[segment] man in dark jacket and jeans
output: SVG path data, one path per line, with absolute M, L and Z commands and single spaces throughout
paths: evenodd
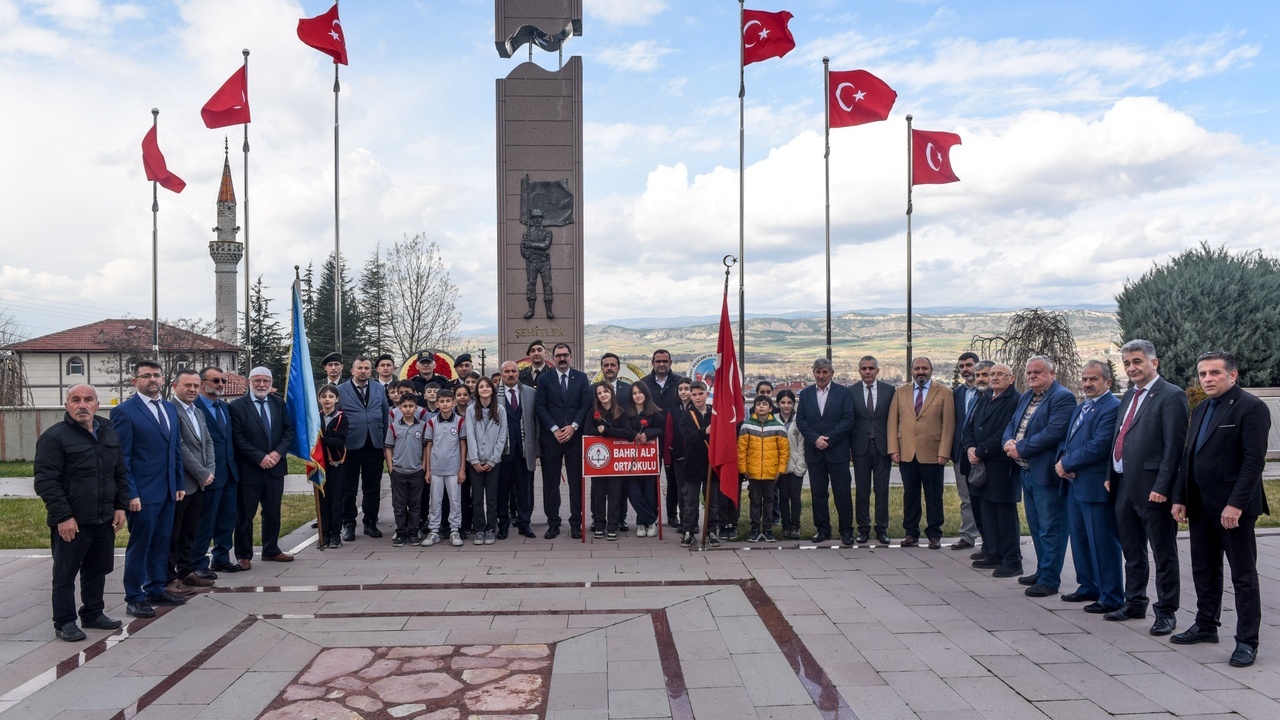
M 81 383 L 68 390 L 65 420 L 44 432 L 38 440 L 34 463 L 34 488 L 46 505 L 53 562 L 52 597 L 54 630 L 59 639 L 74 642 L 87 638 L 76 622 L 75 577 L 80 575 L 81 593 L 80 623 L 87 628 L 115 630 L 123 624 L 103 614 L 105 577 L 114 569 L 114 534 L 124 526 L 129 497 L 126 470 L 118 438 L 111 425 L 96 418 L 99 402 L 95 388 Z

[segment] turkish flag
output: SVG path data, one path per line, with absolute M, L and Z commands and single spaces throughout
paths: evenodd
M 142 142 L 143 160 L 144 168 L 147 180 L 157 182 L 163 187 L 175 193 L 181 193 L 187 184 L 182 179 L 168 170 L 164 157 L 158 146 L 157 135 L 157 128 L 153 125 L 144 137 Z
M 718 474 L 721 491 L 737 504 L 739 481 L 737 446 L 738 425 L 744 420 L 744 401 L 739 364 L 735 353 L 733 336 L 728 311 L 728 296 L 726 291 L 722 308 L 717 350 L 718 358 L 713 386 L 713 401 L 709 440 L 709 464 Z
M 303 18 L 298 21 L 297 35 L 303 43 L 332 57 L 334 64 L 348 64 L 344 33 L 339 18 L 337 3 L 330 10 L 313 18 Z
M 219 88 L 201 110 L 201 116 L 206 126 L 211 129 L 250 122 L 250 110 L 247 98 L 247 68 L 242 66 Z
M 788 12 L 770 12 L 751 10 L 742 10 L 742 19 L 743 65 L 783 56 L 795 48 L 796 43 L 788 27 L 788 21 L 794 16 Z
M 897 97 L 897 93 L 879 78 L 864 70 L 834 71 L 829 73 L 828 88 L 829 128 L 835 128 L 854 126 L 887 119 Z
M 912 168 L 913 172 L 912 185 L 933 184 L 943 184 L 960 181 L 952 169 L 950 158 L 950 150 L 952 146 L 961 144 L 960 136 L 953 133 L 916 130 L 912 129 Z

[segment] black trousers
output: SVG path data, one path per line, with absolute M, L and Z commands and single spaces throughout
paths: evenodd
M 749 479 L 748 484 L 748 494 L 750 502 L 750 524 L 752 533 L 762 532 L 766 530 L 772 531 L 773 501 L 776 481 Z
M 1022 561 L 1020 546 L 1020 530 L 1017 503 L 994 502 L 984 497 L 975 499 L 974 508 L 981 506 L 981 511 L 984 522 L 981 529 L 983 541 L 983 552 L 991 559 L 999 562 L 1002 569 L 1017 570 L 1021 573 Z
M 498 529 L 505 530 L 511 525 L 521 528 L 529 526 L 533 505 L 533 488 L 534 474 L 527 467 L 522 453 L 513 453 L 508 458 L 503 460 L 498 467 L 499 475 L 499 483 L 498 500 L 499 504 Z
M 1171 507 L 1167 502 L 1152 507 L 1146 501 L 1131 503 L 1122 492 L 1116 503 L 1117 526 L 1125 563 L 1125 596 L 1127 605 L 1145 612 L 1149 602 L 1147 591 L 1150 573 L 1147 552 L 1148 542 L 1155 562 L 1157 599 L 1153 607 L 1156 617 L 1173 617 L 1179 607 L 1180 581 L 1176 540 L 1177 524 L 1170 512 Z
M 541 444 L 541 465 L 542 473 L 544 509 L 549 527 L 558 529 L 563 521 L 560 514 L 561 502 L 559 489 L 561 469 L 565 470 L 570 504 L 569 523 L 572 527 L 581 527 L 583 508 L 582 485 L 582 444 L 581 435 L 576 435 L 566 443 L 553 442 Z
M 922 493 L 926 508 L 926 522 L 925 536 L 931 539 L 940 539 L 944 515 L 942 496 L 944 466 L 935 463 L 931 464 L 922 463 L 916 460 L 900 462 L 899 467 L 903 485 L 903 524 L 905 535 L 920 538 L 921 505 Z
M 700 474 L 693 476 L 686 476 L 682 478 L 681 488 L 682 502 L 680 507 L 681 517 L 681 531 L 695 534 L 699 533 L 700 509 L 700 501 L 708 483 L 706 474 Z M 718 528 L 720 524 L 719 503 L 713 499 L 708 501 L 708 515 L 707 524 L 709 530 Z M 719 483 L 718 477 L 712 472 L 710 482 L 712 491 L 706 494 L 708 498 L 722 497 L 721 493 L 715 489 Z
M 235 541 L 235 554 L 238 559 L 253 559 L 253 522 L 261 505 L 262 557 L 269 557 L 281 553 L 278 543 L 281 519 L 281 504 L 283 493 L 283 478 L 268 477 L 265 481 L 259 483 L 240 481 L 239 486 L 239 516 Z
M 473 526 L 476 532 L 498 530 L 499 504 L 499 470 L 496 466 L 486 472 L 473 471 L 475 476 L 467 484 L 472 486 L 471 491 L 473 510 Z M 464 528 L 466 523 L 464 519 Z
M 815 529 L 818 534 L 831 537 L 832 531 L 828 498 L 834 497 L 837 513 L 839 533 L 841 537 L 852 535 L 854 518 L 850 468 L 847 459 L 834 459 L 824 458 L 807 464 L 812 496 L 812 512 Z
M 776 482 L 775 495 L 777 499 L 777 504 L 774 509 L 774 515 L 778 517 L 784 530 L 799 530 L 802 512 L 801 497 L 803 478 L 799 475 L 783 473 Z
M 320 528 L 325 536 L 340 535 L 342 530 L 342 522 L 345 499 L 346 473 L 342 465 L 328 469 L 325 475 L 325 482 L 320 499 Z
M 80 580 L 81 605 L 78 616 L 83 620 L 94 620 L 103 614 L 105 578 L 114 569 L 114 545 L 115 533 L 110 523 L 79 525 L 79 530 L 71 541 L 63 541 L 55 527 L 51 529 L 52 581 L 52 617 L 55 628 L 76 620 L 75 583 L 78 574 Z
M 733 496 L 725 494 L 717 481 L 714 486 L 716 491 L 714 495 L 718 498 L 720 522 L 726 533 L 725 537 L 732 537 L 736 535 L 741 516 L 742 481 L 740 476 L 738 482 L 733 485 Z
M 886 532 L 888 523 L 889 513 L 888 503 L 891 468 L 892 462 L 889 456 L 871 448 L 867 453 L 860 456 L 855 455 L 852 459 L 856 490 L 855 500 L 857 529 L 862 534 L 868 534 L 873 527 L 870 509 L 872 493 L 875 501 L 874 530 L 877 535 Z
M 598 477 L 590 479 L 591 527 L 593 531 L 617 532 L 620 523 L 625 513 L 628 500 L 628 478 L 620 476 L 616 477 Z
M 184 578 L 196 569 L 196 565 L 192 558 L 192 548 L 199 530 L 201 520 L 204 492 L 187 493 L 183 500 L 175 503 L 173 530 L 171 535 L 168 565 L 168 581 Z
M 345 470 L 343 524 L 354 524 L 356 520 L 356 493 L 362 492 L 361 508 L 363 512 L 363 525 L 377 525 L 380 506 L 381 482 L 384 463 L 384 454 L 382 449 L 373 447 L 371 443 L 366 442 L 364 447 L 357 449 L 348 449 L 345 461 L 342 466 Z
M 1211 513 L 1204 508 L 1194 482 L 1188 482 L 1188 515 L 1192 572 L 1197 600 L 1196 624 L 1204 628 L 1219 628 L 1223 590 L 1223 555 L 1230 565 L 1237 618 L 1235 641 L 1258 648 L 1261 617 L 1260 592 L 1257 570 L 1257 553 L 1255 533 L 1256 516 L 1241 516 L 1238 528 L 1228 530 L 1222 527 L 1219 515 Z
M 426 485 L 425 470 L 420 470 L 410 473 L 402 473 L 393 469 L 389 472 L 393 515 L 396 526 L 396 532 L 407 535 L 418 531 L 421 519 L 420 513 L 421 497 L 425 493 Z
M 681 489 L 680 474 L 675 462 L 669 462 L 663 465 L 666 479 L 664 503 L 668 524 L 676 524 L 680 515 L 679 509 L 681 498 Z

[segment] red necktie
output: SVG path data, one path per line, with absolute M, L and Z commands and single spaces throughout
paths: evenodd
M 1142 394 L 1145 392 L 1145 388 L 1140 388 L 1136 392 L 1131 401 L 1130 406 L 1116 440 L 1113 457 L 1116 462 L 1122 461 L 1123 441 L 1130 427 Z

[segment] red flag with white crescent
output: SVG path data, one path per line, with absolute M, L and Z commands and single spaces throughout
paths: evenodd
M 955 133 L 916 130 L 912 129 L 912 185 L 933 184 L 943 184 L 960 181 L 952 169 L 950 151 L 953 146 L 961 144 L 961 137 Z
M 737 504 L 739 479 L 737 444 L 738 425 L 744 420 L 744 401 L 740 367 L 736 355 L 728 309 L 728 297 L 726 289 L 722 310 L 717 349 L 718 359 L 713 386 L 713 400 L 709 442 L 709 461 L 719 478 L 721 491 Z
M 348 65 L 345 37 L 338 14 L 338 6 L 336 2 L 328 11 L 314 18 L 303 18 L 298 21 L 297 32 L 299 39 L 307 45 L 332 57 L 334 64 Z
M 829 127 L 834 128 L 854 126 L 887 119 L 898 95 L 890 86 L 874 75 L 864 70 L 848 71 L 833 71 L 829 73 L 828 89 Z
M 742 10 L 742 21 L 743 65 L 783 56 L 795 48 L 796 44 L 788 26 L 788 21 L 794 17 L 790 12 L 769 12 L 753 10 Z

